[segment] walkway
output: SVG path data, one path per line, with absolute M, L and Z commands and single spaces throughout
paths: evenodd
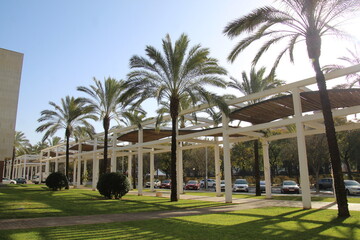
M 94 224 L 143 220 L 177 217 L 186 216 L 208 214 L 233 211 L 256 208 L 269 207 L 275 206 L 278 207 L 302 207 L 302 203 L 298 201 L 266 200 L 262 199 L 233 199 L 233 204 L 222 206 L 204 208 L 167 211 L 145 212 L 134 213 L 112 214 L 89 215 L 85 216 L 50 217 L 38 218 L 16 219 L 0 219 L 0 230 L 13 229 L 23 229 L 43 227 L 68 226 L 86 224 Z M 223 202 L 223 198 L 202 196 L 195 196 L 186 194 L 181 196 L 181 199 L 187 199 L 207 201 Z M 314 209 L 337 209 L 336 203 L 316 202 L 311 202 Z M 352 211 L 360 211 L 360 204 L 349 204 L 349 209 Z M 144 195 L 154 196 L 156 193 L 144 192 Z M 169 194 L 164 194 L 164 197 L 169 197 Z M 128 194 L 136 194 L 136 192 L 131 192 Z

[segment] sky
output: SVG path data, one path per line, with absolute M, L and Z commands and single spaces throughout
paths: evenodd
M 217 58 L 220 64 L 228 70 L 230 76 L 240 79 L 241 72 L 250 70 L 251 60 L 256 52 L 255 48 L 246 51 L 232 64 L 227 61 L 227 57 L 234 45 L 240 38 L 229 40 L 222 32 L 227 23 L 248 13 L 256 8 L 273 2 L 269 0 L 195 0 L 104 0 L 100 1 L 90 0 L 30 0 L 1 0 L 0 30 L 1 28 L 0 47 L 25 54 L 24 58 L 17 115 L 16 130 L 23 132 L 33 145 L 42 139 L 43 133 L 38 133 L 34 130 L 40 125 L 37 120 L 42 110 L 50 109 L 49 101 L 60 103 L 60 99 L 66 96 L 86 96 L 75 89 L 79 86 L 90 86 L 94 77 L 100 80 L 109 77 L 124 79 L 129 71 L 129 59 L 134 55 L 144 56 L 146 46 L 151 45 L 160 49 L 162 39 L 169 33 L 174 42 L 183 32 L 191 39 L 190 46 L 198 44 L 210 49 L 211 57 Z M 295 65 L 290 64 L 288 58 L 283 60 L 277 74 L 279 78 L 289 83 L 313 76 L 313 72 L 304 47 L 300 45 L 295 52 Z M 329 40 L 323 40 L 322 63 L 327 64 L 342 56 L 349 45 L 341 40 Z M 352 19 L 346 27 L 359 42 L 360 36 L 358 29 L 360 21 Z M 157 107 L 155 102 L 149 100 L 144 107 L 148 112 L 148 117 L 153 116 Z M 265 58 L 259 65 L 271 67 L 272 63 Z M 95 123 L 96 131 L 101 132 L 102 128 L 100 123 Z M 58 136 L 63 137 L 60 131 Z

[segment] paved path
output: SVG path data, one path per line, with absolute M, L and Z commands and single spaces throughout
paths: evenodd
M 233 199 L 233 204 L 222 206 L 202 208 L 167 211 L 146 212 L 115 214 L 106 214 L 82 216 L 52 217 L 19 219 L 0 219 L 0 230 L 13 229 L 23 229 L 43 227 L 66 226 L 86 224 L 93 224 L 117 222 L 166 218 L 185 216 L 198 215 L 234 211 L 239 210 L 274 206 L 283 207 L 302 207 L 302 203 L 298 201 L 266 200 L 262 199 Z M 181 199 L 187 199 L 219 202 L 223 202 L 225 198 L 218 197 L 196 196 L 186 194 L 181 196 Z M 326 209 L 337 209 L 336 204 L 334 203 L 318 202 L 312 202 L 313 208 Z M 360 211 L 360 204 L 349 204 L 349 209 L 353 211 Z M 154 196 L 156 193 L 144 192 L 144 195 Z M 164 194 L 164 197 L 169 197 L 169 194 Z M 130 194 L 138 194 L 135 192 L 130 192 Z

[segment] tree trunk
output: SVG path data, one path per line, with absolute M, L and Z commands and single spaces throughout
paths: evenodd
M 109 117 L 105 116 L 103 120 L 104 136 L 104 145 L 103 158 L 103 162 L 101 172 L 100 174 L 104 174 L 105 173 L 110 172 L 110 168 L 108 160 L 108 132 L 110 124 L 110 120 Z
M 313 63 L 314 69 L 316 73 L 316 79 L 319 90 L 320 97 L 322 108 L 327 139 L 330 156 L 331 164 L 333 171 L 335 191 L 336 195 L 336 199 L 338 206 L 338 217 L 343 217 L 345 218 L 351 216 L 348 209 L 347 198 L 344 184 L 339 150 L 336 136 L 334 124 L 329 97 L 327 92 L 325 78 L 323 73 L 320 67 L 319 58 L 314 58 Z
M 170 111 L 172 122 L 172 130 L 171 151 L 171 161 L 170 165 L 171 177 L 171 201 L 178 201 L 177 190 L 177 173 L 176 169 L 177 161 L 177 136 L 176 138 L 177 132 L 176 133 L 177 127 L 177 123 L 179 104 L 179 100 L 176 98 L 171 98 L 170 101 Z
M 66 185 L 65 189 L 69 189 L 69 173 L 68 175 L 69 169 L 69 144 L 70 132 L 67 128 L 65 133 L 66 139 L 66 158 L 65 175 L 68 183 L 67 186 Z
M 256 192 L 256 196 L 261 196 L 260 181 L 260 176 L 259 159 L 259 155 L 258 150 L 259 152 L 258 140 L 255 140 L 254 143 L 254 172 L 255 180 Z
M 353 180 L 352 173 L 351 174 L 351 169 L 349 161 L 349 155 L 346 153 L 344 157 L 344 162 L 347 168 L 348 178 L 351 180 Z

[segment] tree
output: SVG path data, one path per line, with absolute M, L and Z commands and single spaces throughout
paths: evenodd
M 93 78 L 95 85 L 90 85 L 90 87 L 81 86 L 76 89 L 79 91 L 84 92 L 90 96 L 90 98 L 85 99 L 95 110 L 100 120 L 102 120 L 104 132 L 104 141 L 103 162 L 100 168 L 100 175 L 110 171 L 110 165 L 108 161 L 108 133 L 110 126 L 110 121 L 118 116 L 117 112 L 119 108 L 123 107 L 124 100 L 123 98 L 124 86 L 124 81 L 117 81 L 116 79 L 108 77 L 110 78 L 105 79 L 103 84 L 95 78 Z
M 29 140 L 26 138 L 24 133 L 20 131 L 16 131 L 15 134 L 13 150 L 11 165 L 10 176 L 11 174 L 10 178 L 13 178 L 13 169 L 16 155 L 17 156 L 19 156 L 27 153 L 30 146 Z
M 156 98 L 159 104 L 162 100 L 170 102 L 170 113 L 172 124 L 171 151 L 171 179 L 172 183 L 171 196 L 171 201 L 178 201 L 177 190 L 176 156 L 177 142 L 176 134 L 178 125 L 180 104 L 183 98 L 189 97 L 193 102 L 201 98 L 213 103 L 215 102 L 219 103 L 224 111 L 228 112 L 226 103 L 220 101 L 219 97 L 214 94 L 210 93 L 205 89 L 205 85 L 221 87 L 225 87 L 225 83 L 219 76 L 226 74 L 226 70 L 218 65 L 217 60 L 209 57 L 209 50 L 198 45 L 188 49 L 189 45 L 189 37 L 183 33 L 173 46 L 170 36 L 168 34 L 162 41 L 163 53 L 151 46 L 147 46 L 145 50 L 148 58 L 142 57 L 135 55 L 130 60 L 130 67 L 134 70 L 128 74 L 129 89 L 132 93 L 137 98 L 139 103 L 149 98 Z
M 90 129 L 93 129 L 93 126 L 86 120 L 91 119 L 96 121 L 98 119 L 93 113 L 95 109 L 91 106 L 87 105 L 87 102 L 82 98 L 76 98 L 68 96 L 61 99 L 61 105 L 58 105 L 53 102 L 48 102 L 55 110 L 44 110 L 41 112 L 41 116 L 38 120 L 38 122 L 45 122 L 36 129 L 37 132 L 41 132 L 46 131 L 43 137 L 44 142 L 49 136 L 53 136 L 58 130 L 63 129 L 65 130 L 66 148 L 66 161 L 65 174 L 68 180 L 69 178 L 68 172 L 69 168 L 69 142 L 70 138 L 73 134 L 74 129 L 78 126 L 83 126 Z
M 277 0 L 282 5 L 277 8 L 271 6 L 267 6 L 256 9 L 249 14 L 229 23 L 224 29 L 224 33 L 232 38 L 238 36 L 243 33 L 251 33 L 237 44 L 231 52 L 228 59 L 233 62 L 239 54 L 250 45 L 258 40 L 269 38 L 269 40 L 265 41 L 254 58 L 252 62 L 255 65 L 264 53 L 272 46 L 278 43 L 282 43 L 287 42 L 276 58 L 271 73 L 274 74 L 275 70 L 284 54 L 288 52 L 290 56 L 290 61 L 294 63 L 294 58 L 293 51 L 296 44 L 305 40 L 308 56 L 312 61 L 313 68 L 316 74 L 316 79 L 319 91 L 324 119 L 326 133 L 334 176 L 335 188 L 338 206 L 338 217 L 346 217 L 350 216 L 341 169 L 341 164 L 330 103 L 326 86 L 325 78 L 320 66 L 319 60 L 321 53 L 321 47 L 322 37 L 328 35 L 343 35 L 343 33 L 339 28 L 342 18 L 359 10 L 360 4 L 359 0 Z
M 339 58 L 338 59 L 346 63 L 351 66 L 354 65 L 360 64 L 360 53 L 358 50 L 357 46 L 355 45 L 353 50 L 347 48 L 347 53 L 348 51 L 349 56 L 343 56 Z M 352 88 L 356 83 L 360 86 L 360 74 L 358 73 L 354 73 L 346 76 L 348 83 L 346 87 Z M 323 71 L 327 73 L 330 72 L 341 69 L 345 68 L 345 66 L 340 64 L 329 64 L 331 65 L 326 65 L 323 67 Z
M 273 77 L 274 76 L 264 77 L 266 69 L 264 67 L 260 68 L 257 72 L 253 66 L 250 72 L 249 78 L 244 70 L 242 73 L 242 83 L 237 80 L 231 77 L 231 81 L 228 86 L 234 88 L 238 90 L 245 95 L 249 95 L 255 93 L 256 93 L 282 85 L 284 82 Z M 260 181 L 260 175 L 259 156 L 258 152 L 259 146 L 259 142 L 257 138 L 254 142 L 254 172 L 256 187 L 256 196 L 261 196 Z M 262 99 L 255 99 L 248 102 L 251 104 L 254 104 Z

